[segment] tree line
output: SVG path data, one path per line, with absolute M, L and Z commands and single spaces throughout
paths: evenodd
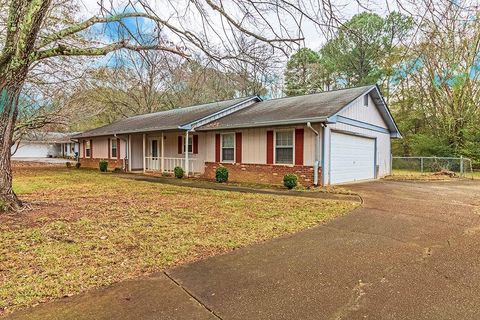
M 404 138 L 393 142 L 393 154 L 399 156 L 465 156 L 473 159 L 476 166 L 480 165 L 480 10 L 467 10 L 466 2 L 445 2 L 427 11 L 419 22 L 409 15 L 392 12 L 384 17 L 368 12 L 357 14 L 348 21 L 317 51 L 307 48 L 301 49 L 289 58 L 285 74 L 285 94 L 291 96 L 347 87 L 378 84 L 382 91 Z

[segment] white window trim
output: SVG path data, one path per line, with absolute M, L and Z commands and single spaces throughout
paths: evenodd
M 226 133 L 221 133 L 220 146 L 220 162 L 223 163 L 236 163 L 236 136 L 235 132 L 224 132 Z M 225 135 L 233 135 L 233 160 L 224 160 L 223 157 L 223 136 Z
M 110 158 L 112 159 L 116 159 L 118 156 L 118 146 L 117 139 L 115 138 L 111 138 L 110 141 Z M 115 144 L 116 148 L 115 148 L 116 150 L 116 154 L 117 155 L 113 156 L 113 141 L 115 141 L 116 145 Z
M 284 128 L 286 129 L 282 129 L 274 130 L 273 153 L 274 161 L 274 165 L 285 166 L 292 166 L 292 168 L 295 164 L 295 128 Z M 276 156 L 276 147 L 277 149 L 276 140 L 277 140 L 276 135 L 277 132 L 284 132 L 287 131 L 291 131 L 292 133 L 292 163 L 277 163 Z
M 182 145 L 182 154 L 185 154 L 186 150 L 188 150 L 188 143 L 186 146 L 186 138 L 187 137 L 183 136 Z M 193 135 L 189 135 L 189 140 L 191 140 L 192 144 L 191 143 L 192 149 L 192 150 L 188 152 L 189 156 L 191 154 L 193 154 Z

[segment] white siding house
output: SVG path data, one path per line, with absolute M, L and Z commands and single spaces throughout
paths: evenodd
M 368 86 L 294 97 L 266 100 L 256 97 L 250 97 L 195 106 L 133 117 L 77 135 L 80 143 L 92 145 L 87 154 L 84 147 L 80 148 L 80 155 L 86 164 L 96 165 L 99 159 L 110 159 L 114 166 L 122 164 L 126 170 L 158 173 L 171 172 L 178 166 L 183 167 L 187 174 L 213 178 L 215 170 L 219 166 L 227 167 L 230 172 L 230 180 L 265 183 L 281 183 L 284 174 L 293 173 L 299 176 L 299 182 L 305 185 L 323 185 L 347 183 L 381 178 L 391 173 L 391 139 L 401 137 L 397 127 L 377 86 Z M 114 159 L 110 158 L 107 141 L 113 137 L 121 140 L 122 155 Z

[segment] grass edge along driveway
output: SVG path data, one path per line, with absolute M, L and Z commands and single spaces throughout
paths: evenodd
M 171 266 L 189 262 L 311 227 L 347 213 L 359 206 L 356 202 L 200 189 L 122 179 L 112 174 L 102 174 L 95 171 L 57 168 L 22 168 L 15 171 L 14 187 L 19 196 L 31 206 L 31 210 L 18 215 L 0 217 L 0 315 L 22 308 L 136 277 L 160 271 Z

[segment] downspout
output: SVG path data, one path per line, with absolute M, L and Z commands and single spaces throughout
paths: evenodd
M 319 164 L 320 140 L 320 136 L 318 131 L 313 128 L 310 122 L 307 122 L 307 127 L 316 135 L 315 151 L 314 171 L 314 186 L 318 186 L 318 175 Z
M 117 136 L 117 134 L 112 135 L 116 138 L 118 138 L 124 141 L 125 143 L 126 148 L 125 152 L 125 156 L 123 164 L 123 170 L 126 171 L 126 160 L 130 160 L 128 159 L 129 151 L 129 147 L 128 139 L 122 138 L 121 136 Z M 130 168 L 129 169 L 130 171 Z

